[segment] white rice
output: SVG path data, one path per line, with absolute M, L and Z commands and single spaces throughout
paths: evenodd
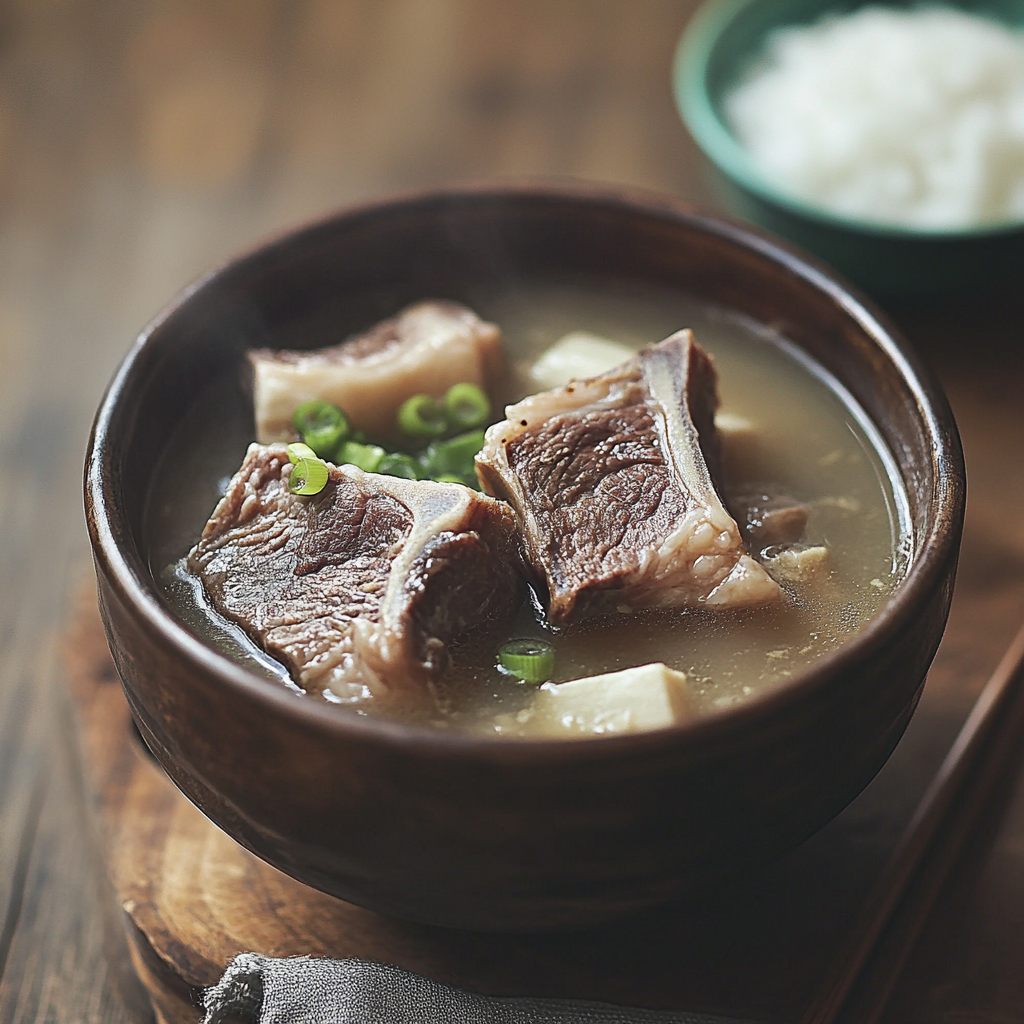
M 764 51 L 724 101 L 728 125 L 769 179 L 786 192 L 833 212 L 880 223 L 926 229 L 952 229 L 1024 220 L 1024 35 L 992 21 L 949 8 L 896 9 L 866 7 L 846 16 L 832 16 L 813 25 L 780 29 L 768 36 Z

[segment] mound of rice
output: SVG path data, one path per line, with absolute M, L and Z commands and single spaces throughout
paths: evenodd
M 782 190 L 835 213 L 886 224 L 933 230 L 954 229 L 1024 220 L 1024 35 L 984 18 L 948 8 L 894 9 L 868 6 L 848 15 L 829 17 L 813 25 L 782 28 L 768 37 L 763 51 L 723 101 L 728 125 L 769 179 Z

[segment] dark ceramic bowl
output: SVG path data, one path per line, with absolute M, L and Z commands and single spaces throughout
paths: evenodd
M 828 14 L 842 14 L 870 3 L 903 8 L 918 6 L 915 0 L 707 0 L 689 23 L 677 49 L 673 77 L 675 96 L 682 120 L 716 172 L 726 204 L 736 213 L 813 251 L 873 293 L 897 296 L 932 294 L 1005 285 L 1024 276 L 1024 221 L 960 230 L 930 230 L 889 226 L 833 213 L 790 194 L 767 178 L 732 134 L 722 113 L 722 98 L 773 29 L 811 23 Z M 943 0 L 950 5 L 999 21 L 1017 29 L 1024 27 L 1024 0 Z
M 156 757 L 183 792 L 239 842 L 296 879 L 356 903 L 405 918 L 475 929 L 526 929 L 576 926 L 609 919 L 697 890 L 721 874 L 776 857 L 819 829 L 865 787 L 896 745 L 915 706 L 949 610 L 964 509 L 965 483 L 960 443 L 946 399 L 913 354 L 879 315 L 824 271 L 767 237 L 657 197 L 573 187 L 493 187 L 422 194 L 358 207 L 289 234 L 223 267 L 187 291 L 143 333 L 116 374 L 98 413 L 87 459 L 86 500 L 103 621 L 135 720 Z M 421 296 L 468 299 L 477 286 L 566 273 L 668 286 L 774 326 L 836 376 L 862 405 L 891 449 L 910 500 L 913 564 L 884 610 L 850 641 L 781 688 L 726 713 L 668 730 L 585 741 L 503 741 L 434 732 L 304 701 L 243 669 L 198 640 L 165 605 L 148 565 L 142 530 L 144 503 L 167 440 L 206 381 L 238 370 L 248 345 L 288 335 L 310 312 L 332 307 L 358 311 L 338 331 L 354 329 Z

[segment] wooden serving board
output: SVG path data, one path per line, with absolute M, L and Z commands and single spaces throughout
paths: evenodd
M 979 324 L 957 307 L 906 314 L 904 325 L 913 338 L 927 338 L 958 418 L 970 471 L 970 496 L 953 611 L 916 715 L 891 759 L 864 793 L 831 824 L 789 856 L 750 878 L 738 879 L 705 899 L 612 927 L 568 935 L 478 936 L 397 922 L 326 896 L 290 879 L 239 847 L 185 799 L 152 760 L 135 734 L 90 593 L 81 603 L 65 646 L 67 674 L 78 715 L 82 762 L 104 842 L 108 872 L 122 905 L 135 965 L 162 1023 L 198 1022 L 201 988 L 217 980 L 227 962 L 241 950 L 277 955 L 351 956 L 391 963 L 450 984 L 488 993 L 590 998 L 631 1006 L 684 1009 L 774 1021 L 799 1021 L 970 708 L 1024 619 L 1024 418 L 1021 411 L 1024 358 L 1017 313 L 994 305 L 985 334 L 1006 341 L 964 356 L 960 342 Z M 1001 822 L 980 830 L 937 907 L 891 1001 L 884 1023 L 1017 1019 L 1024 1000 L 1024 972 L 1019 971 L 1024 901 L 1024 771 L 1018 769 Z
M 398 922 L 332 898 L 296 882 L 238 846 L 180 794 L 145 749 L 131 722 L 91 596 L 82 603 L 66 648 L 69 683 L 76 705 L 86 779 L 99 817 L 109 873 L 123 908 L 134 964 L 162 1024 L 199 1021 L 201 989 L 217 980 L 227 962 L 238 952 L 361 958 L 391 963 L 462 988 L 497 994 L 527 994 L 596 999 L 626 1005 L 712 1012 L 768 1020 L 796 1020 L 807 1005 L 956 728 L 987 663 L 970 663 L 977 608 L 962 605 L 954 618 L 918 714 L 892 760 L 862 796 L 813 840 L 755 877 L 736 880 L 696 903 L 679 905 L 612 927 L 561 935 L 483 936 Z

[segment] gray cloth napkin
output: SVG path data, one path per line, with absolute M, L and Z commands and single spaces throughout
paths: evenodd
M 524 998 L 500 998 L 471 993 L 436 983 L 395 967 L 358 960 L 315 959 L 307 957 L 277 959 L 244 952 L 234 958 L 219 983 L 205 991 L 205 1024 L 226 1024 L 240 1020 L 246 1024 L 743 1024 L 735 1020 L 692 1013 L 673 1013 L 623 1008 L 590 1002 Z

